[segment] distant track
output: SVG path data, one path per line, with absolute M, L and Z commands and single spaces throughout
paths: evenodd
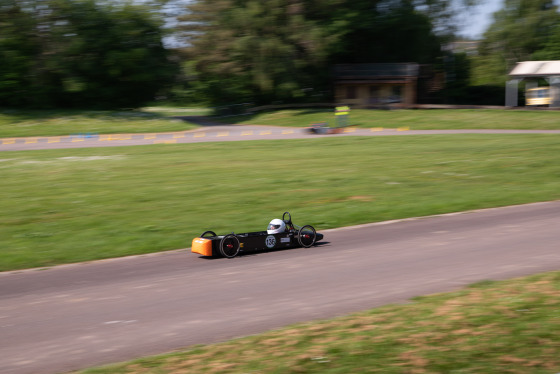
M 411 130 L 407 127 L 395 128 L 380 128 L 364 129 L 351 127 L 346 128 L 342 134 L 320 135 L 310 134 L 303 128 L 245 125 L 226 125 L 198 120 L 204 127 L 195 130 L 178 132 L 135 134 L 83 134 L 63 136 L 11 138 L 0 138 L 0 151 L 13 151 L 51 149 L 128 146 L 159 144 L 173 144 L 230 141 L 292 139 L 314 139 L 326 137 L 357 136 L 424 135 L 445 134 L 449 135 L 460 134 L 560 134 L 560 130 Z

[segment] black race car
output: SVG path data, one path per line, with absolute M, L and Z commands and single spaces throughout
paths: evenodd
M 322 134 L 320 135 L 329 134 L 338 134 L 343 132 L 345 128 L 341 127 L 329 127 L 327 123 L 315 123 L 317 124 L 313 124 L 309 127 L 307 127 L 307 131 L 312 134 Z
M 291 220 L 291 216 L 289 212 L 285 212 L 282 217 L 282 220 L 276 219 L 270 223 L 267 231 L 254 232 L 237 234 L 232 233 L 227 235 L 217 235 L 212 231 L 206 231 L 199 237 L 193 239 L 192 243 L 191 252 L 210 257 L 216 257 L 220 256 L 232 258 L 243 252 L 279 249 L 301 247 L 311 247 L 319 240 L 323 240 L 323 235 L 318 233 L 311 225 L 306 225 L 302 227 L 293 224 Z

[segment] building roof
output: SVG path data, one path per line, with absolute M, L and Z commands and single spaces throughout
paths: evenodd
M 519 62 L 512 70 L 509 75 L 513 77 L 538 77 L 560 75 L 560 61 L 527 61 L 523 62 Z

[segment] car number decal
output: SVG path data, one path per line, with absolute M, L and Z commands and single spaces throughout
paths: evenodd
M 268 249 L 269 248 L 274 248 L 276 244 L 276 238 L 274 236 L 270 235 L 268 236 L 267 237 L 265 243 Z

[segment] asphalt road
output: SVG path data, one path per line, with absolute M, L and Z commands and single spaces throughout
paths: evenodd
M 406 128 L 383 128 L 361 129 L 352 127 L 346 128 L 341 134 L 321 135 L 314 135 L 307 132 L 302 128 L 293 128 L 269 126 L 237 125 L 218 125 L 207 122 L 203 122 L 204 127 L 195 130 L 169 133 L 131 134 L 115 134 L 111 135 L 83 134 L 64 136 L 16 138 L 8 138 L 0 139 L 0 151 L 13 151 L 51 149 L 59 149 L 125 146 L 160 144 L 198 143 L 205 142 L 225 141 L 294 139 L 351 136 L 379 136 L 402 135 L 467 134 L 560 134 L 560 130 L 410 130 Z
M 43 270 L 0 273 L 0 373 L 45 374 L 61 372 L 168 351 L 198 343 L 211 343 L 265 331 L 297 322 L 331 317 L 395 302 L 403 302 L 414 296 L 453 290 L 480 280 L 501 279 L 560 269 L 560 201 L 368 225 L 325 231 L 325 240 L 314 248 L 266 252 L 229 259 L 206 259 L 184 250 L 152 255 L 64 266 Z

